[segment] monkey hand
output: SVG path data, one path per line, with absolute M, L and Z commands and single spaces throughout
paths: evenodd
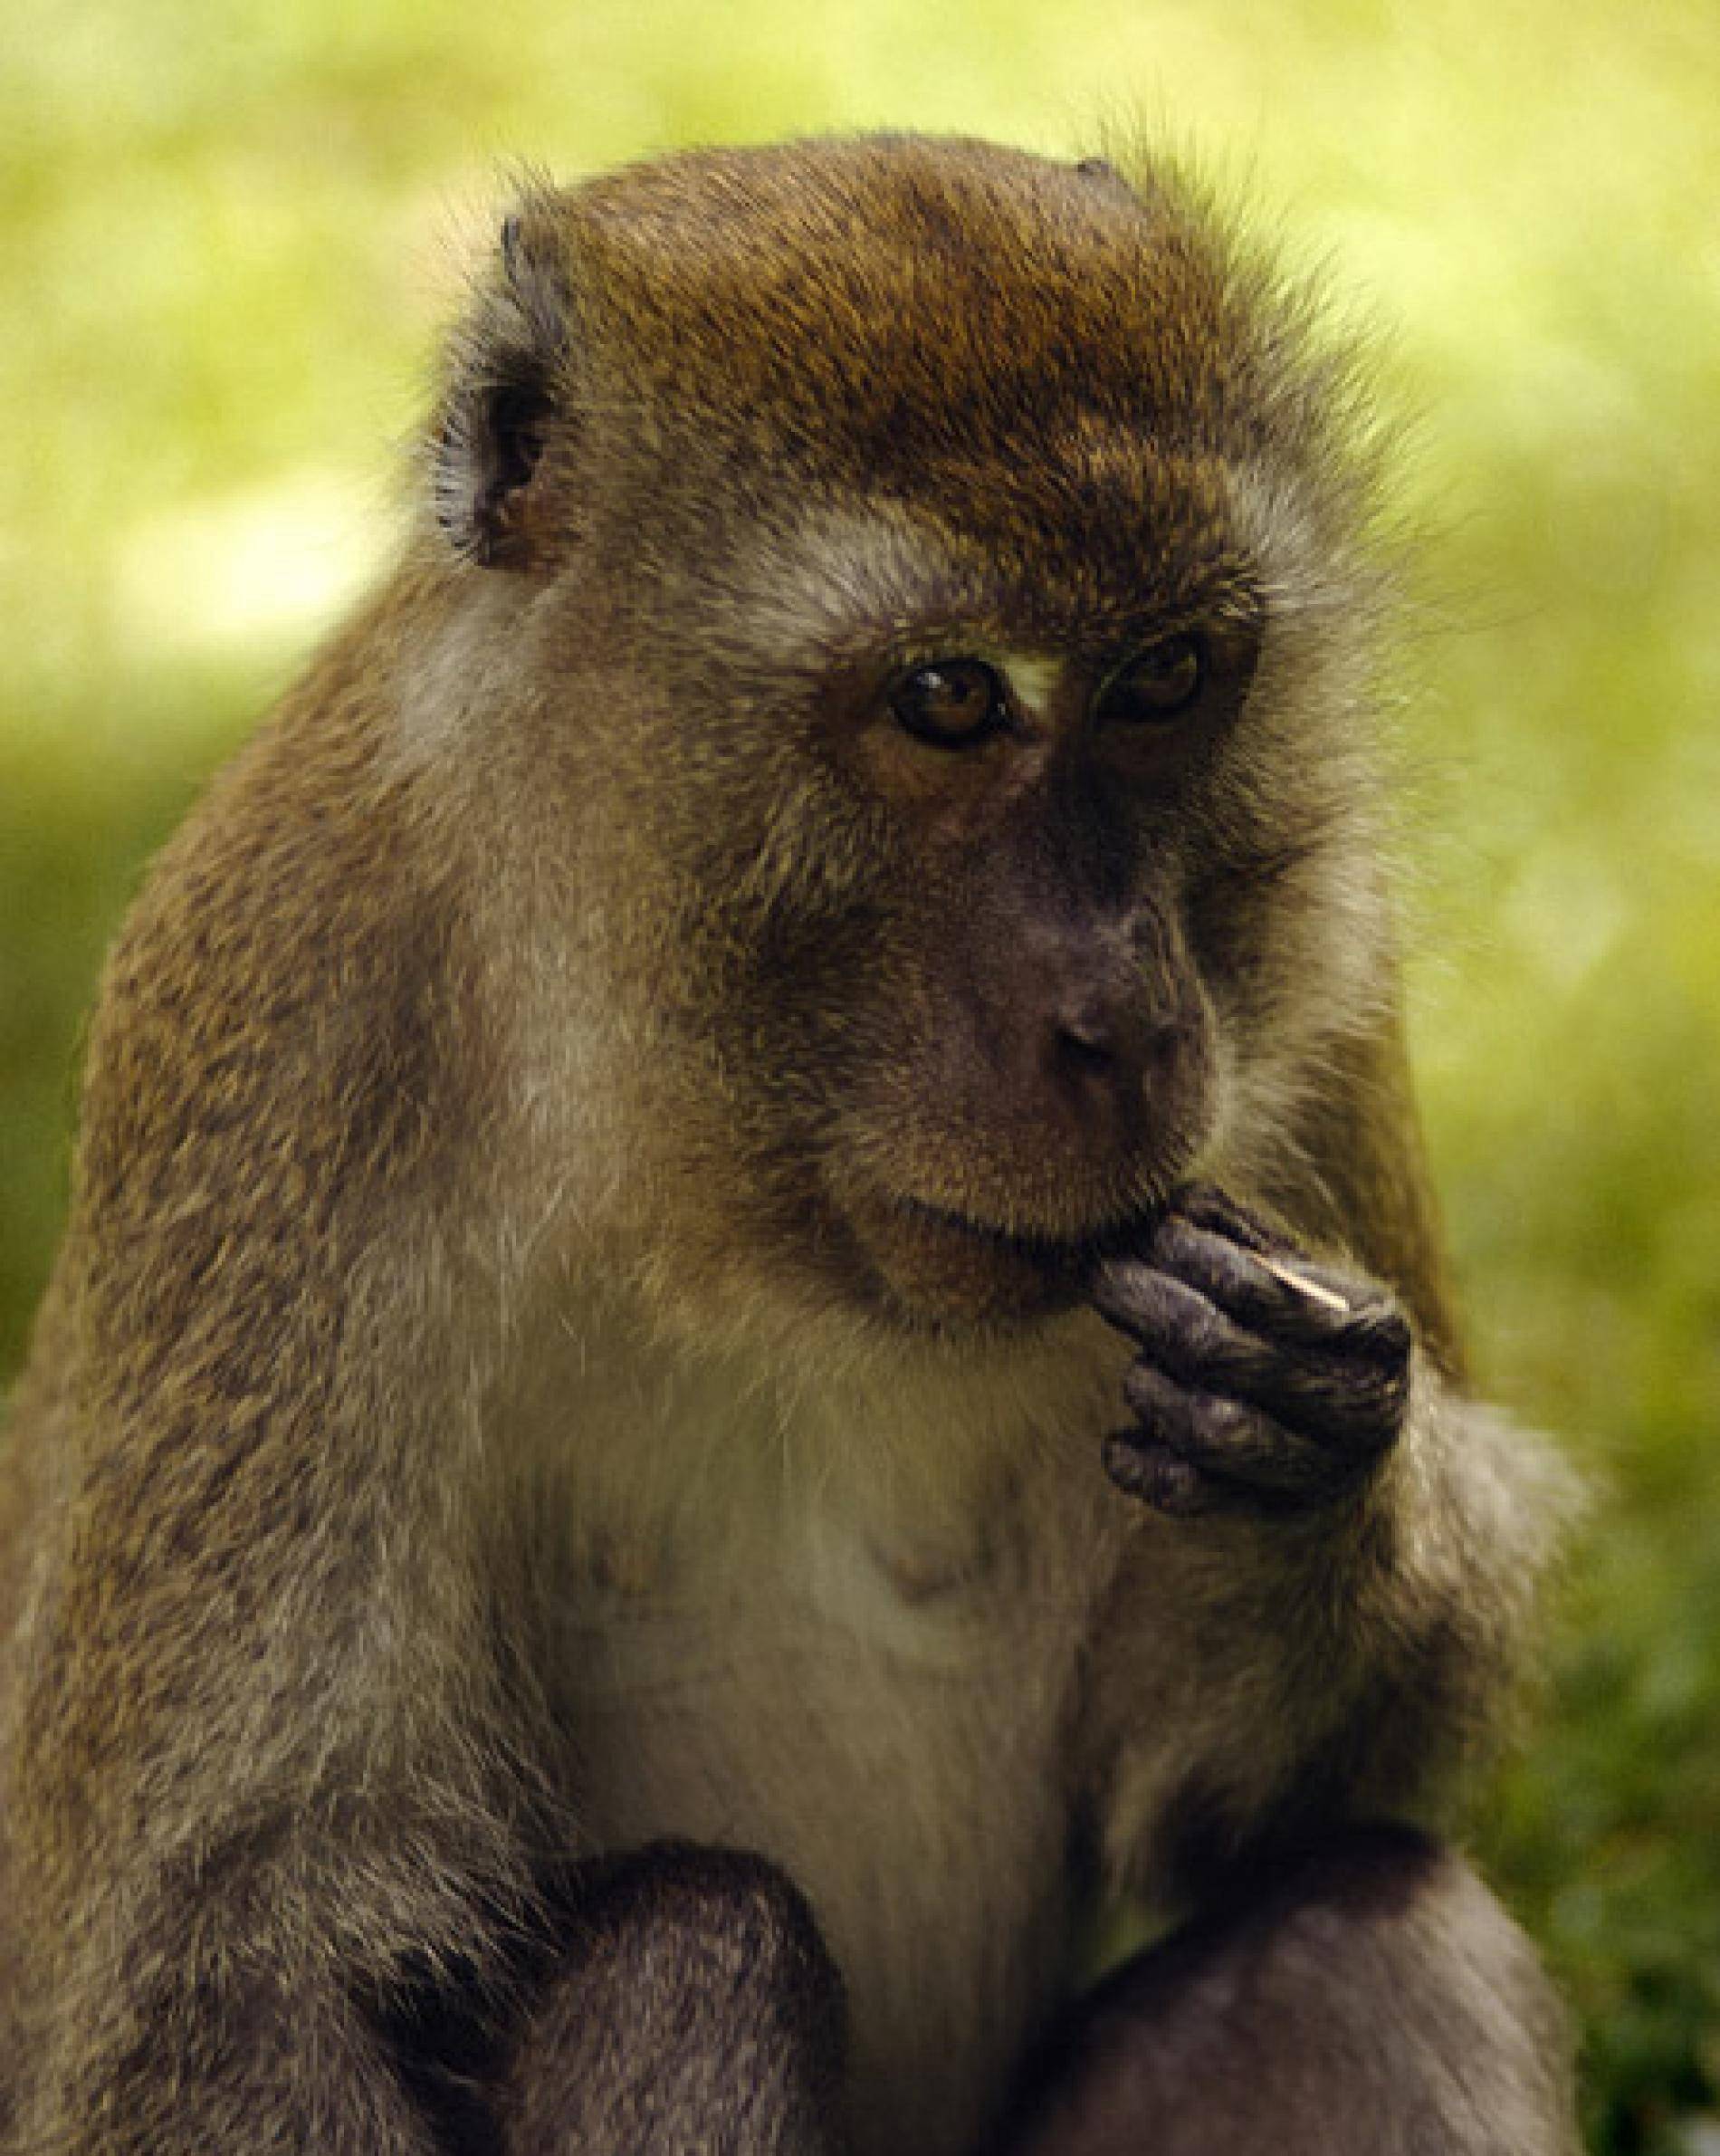
M 1112 1258 L 1096 1271 L 1090 1298 L 1100 1314 L 1135 1340 L 1142 1351 L 1123 1385 L 1133 1424 L 1106 1441 L 1105 1468 L 1119 1487 L 1167 1514 L 1304 1512 L 1333 1502 L 1359 1488 L 1397 1441 L 1408 1409 L 1411 1341 L 1409 1326 L 1391 1298 L 1374 1282 L 1322 1267 L 1213 1186 L 1191 1185 L 1177 1195 L 1139 1250 Z

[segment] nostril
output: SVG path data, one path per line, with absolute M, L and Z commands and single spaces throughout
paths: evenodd
M 1132 1020 L 1125 1015 L 1080 1011 L 1063 1014 L 1050 1027 L 1050 1050 L 1053 1068 L 1068 1082 L 1083 1086 L 1102 1081 L 1107 1088 L 1162 1084 L 1172 1077 L 1189 1048 L 1189 1029 L 1180 1020 Z
M 1114 1026 L 1096 1014 L 1082 1013 L 1064 1016 L 1054 1027 L 1055 1049 L 1060 1060 L 1069 1068 L 1095 1071 L 1108 1069 L 1117 1059 L 1117 1047 Z

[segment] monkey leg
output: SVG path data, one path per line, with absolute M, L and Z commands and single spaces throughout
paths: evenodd
M 841 1983 L 804 1899 L 781 1873 L 760 1857 L 666 1843 L 590 1867 L 578 1897 L 569 1960 L 553 1973 L 503 2074 L 497 2106 L 504 2156 L 838 2156 L 844 2012 Z
M 1016 2125 L 997 2156 L 1576 2156 L 1579 2148 L 1567 2029 L 1531 1946 L 1474 1873 L 1450 1851 L 1405 1828 L 1358 1829 L 1298 1864 L 1247 1903 L 1201 1918 L 1123 1966 L 1079 2005 L 1037 2063 Z

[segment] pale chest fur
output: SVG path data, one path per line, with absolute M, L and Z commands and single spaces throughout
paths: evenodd
M 866 1432 L 852 1429 L 835 1457 L 754 1446 L 756 1407 L 716 1414 L 720 1441 L 693 1446 L 643 1507 L 637 1480 L 612 1503 L 601 1480 L 586 1482 L 549 1643 L 579 1821 L 597 1847 L 623 1847 L 669 1835 L 759 1851 L 779 1862 L 807 1893 L 848 1986 L 855 2132 L 861 2149 L 954 2156 L 976 2132 L 1028 2021 L 1059 1980 L 1072 1918 L 1068 1863 L 1081 1645 L 1110 1562 L 1104 1492 L 1098 1474 L 1070 1476 L 1055 1443 L 1009 1463 L 976 1454 L 967 1473 L 926 1477 L 883 1455 L 865 1471 Z

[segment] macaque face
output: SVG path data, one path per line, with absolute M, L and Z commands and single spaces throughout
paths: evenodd
M 1295 586 L 1261 542 L 1258 414 L 1225 267 L 1113 177 L 993 150 L 927 164 L 860 146 L 806 187 L 740 155 L 677 180 L 674 164 L 599 183 L 569 210 L 584 384 L 560 453 L 572 541 L 564 580 L 569 645 L 597 609 L 619 685 L 595 724 L 641 772 L 639 844 L 656 848 L 666 912 L 662 976 L 710 1057 L 739 1224 L 750 1205 L 862 1303 L 933 1325 L 1031 1317 L 1072 1300 L 1098 1250 L 1158 1205 L 1209 1153 L 1249 1054 L 1251 973 L 1272 963 L 1273 926 L 1254 862 L 1281 859 L 1319 755 L 1271 695 L 1276 597 Z

